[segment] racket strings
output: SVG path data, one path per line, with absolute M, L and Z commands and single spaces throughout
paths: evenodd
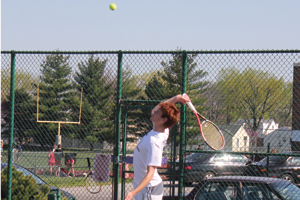
M 209 145 L 214 149 L 219 150 L 223 148 L 224 146 L 224 139 L 221 132 L 220 131 L 212 122 L 208 121 L 204 121 L 202 124 L 202 130 L 203 136 Z
M 204 140 L 209 147 L 215 150 L 220 150 L 224 148 L 225 144 L 225 140 L 222 133 L 219 129 L 215 124 L 208 120 L 200 114 L 198 113 L 194 107 L 191 102 L 188 102 L 188 105 L 191 109 L 195 115 L 197 119 L 198 124 L 200 129 L 200 132 Z M 204 120 L 201 124 L 199 117 Z

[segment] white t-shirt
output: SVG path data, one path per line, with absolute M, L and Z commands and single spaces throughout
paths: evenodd
M 165 132 L 157 132 L 152 130 L 145 135 L 137 146 L 134 152 L 133 162 L 134 172 L 134 182 L 138 185 L 139 185 L 143 178 L 146 176 L 147 172 L 147 166 L 154 166 L 161 167 L 163 149 L 166 145 L 169 134 L 169 129 L 165 129 Z M 162 182 L 162 180 L 157 171 L 155 168 L 155 172 L 153 178 L 150 182 L 146 187 L 150 187 L 155 186 Z

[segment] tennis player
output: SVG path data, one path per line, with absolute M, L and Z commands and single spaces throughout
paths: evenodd
M 166 101 L 159 104 L 151 111 L 151 120 L 154 126 L 152 130 L 145 135 L 137 146 L 134 152 L 133 162 L 134 172 L 134 179 L 133 183 L 134 189 L 127 194 L 125 200 L 131 200 L 134 196 L 136 200 L 161 200 L 163 196 L 163 184 L 162 180 L 157 171 L 157 167 L 161 166 L 162 159 L 163 147 L 166 146 L 170 128 L 177 123 L 180 112 L 176 107 L 174 103 L 179 102 L 185 103 L 191 100 L 186 94 L 183 95 L 177 95 L 171 98 Z

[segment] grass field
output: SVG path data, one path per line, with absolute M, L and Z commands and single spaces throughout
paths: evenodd
M 58 177 L 43 175 L 40 176 L 40 178 L 44 180 L 50 185 L 52 186 L 61 188 L 62 187 L 84 187 L 85 185 L 85 177 Z M 111 185 L 113 181 L 112 178 L 109 178 L 109 182 L 102 182 L 101 185 Z M 125 179 L 125 183 L 132 183 L 133 179 Z M 119 180 L 119 183 L 121 183 L 121 177 Z
M 16 154 L 13 159 L 13 163 L 36 172 L 39 177 L 50 185 L 56 187 L 73 187 L 78 186 L 83 187 L 85 184 L 85 177 L 66 177 L 60 176 L 62 177 L 50 176 L 50 169 L 48 163 L 48 156 L 49 152 L 22 152 L 19 158 L 19 162 L 18 163 Z M 76 161 L 74 168 L 75 172 L 88 171 L 87 159 L 86 158 L 87 156 L 91 158 L 91 167 L 94 163 L 94 158 L 95 152 L 77 152 Z M 1 162 L 8 162 L 8 156 L 7 152 L 3 152 L 3 156 L 6 158 Z M 64 158 L 62 157 L 61 168 L 67 169 L 64 162 Z M 110 178 L 108 183 L 102 183 L 102 185 L 112 185 L 112 178 Z M 110 171 L 113 171 L 113 164 L 111 161 Z M 126 179 L 126 182 L 132 182 L 132 179 Z M 64 151 L 64 153 L 74 153 L 76 152 Z M 129 170 L 133 170 L 133 166 L 129 166 Z M 55 175 L 55 167 L 53 171 Z M 42 174 L 40 172 L 43 170 Z M 121 182 L 121 178 L 119 181 Z
M 49 152 L 22 152 L 19 159 L 20 159 L 18 163 L 17 158 L 15 154 L 13 161 L 14 164 L 17 164 L 22 166 L 26 168 L 35 168 L 39 169 L 43 168 L 48 167 L 48 158 Z M 91 158 L 91 165 L 93 165 L 93 160 L 95 153 L 93 152 L 78 152 L 80 153 L 75 152 L 77 153 L 75 166 L 74 166 L 76 170 L 88 170 L 86 156 L 87 158 L 87 156 Z M 66 167 L 64 162 L 64 158 L 62 158 L 61 168 L 65 168 Z M 64 153 L 76 153 L 74 152 L 70 152 L 64 151 Z

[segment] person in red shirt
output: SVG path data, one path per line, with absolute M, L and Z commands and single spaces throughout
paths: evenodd
M 66 153 L 65 158 L 65 163 L 68 171 L 67 174 L 68 178 L 70 175 L 70 167 L 71 169 L 73 178 L 74 176 L 75 178 L 74 170 L 74 166 L 76 158 L 75 158 L 77 154 L 75 153 Z
M 50 174 L 52 177 L 53 171 L 53 169 L 55 165 L 55 158 L 54 153 L 52 148 L 51 150 L 49 150 L 48 158 L 48 162 L 50 169 Z

